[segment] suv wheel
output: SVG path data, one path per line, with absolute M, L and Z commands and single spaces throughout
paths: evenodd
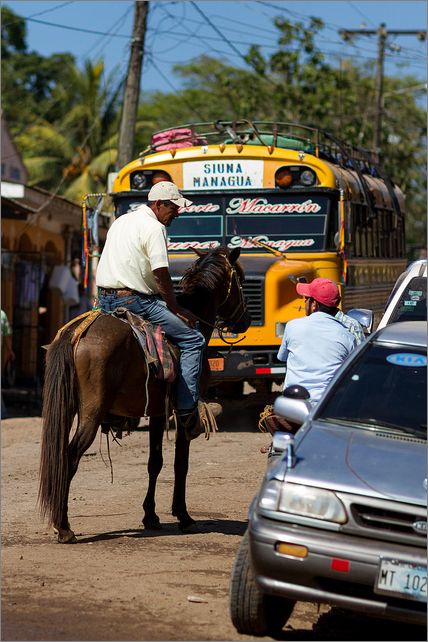
M 249 545 L 248 529 L 243 537 L 235 559 L 232 571 L 230 586 L 230 598 L 229 603 L 232 622 L 239 633 L 256 636 L 264 636 L 269 635 L 273 638 L 279 634 L 290 616 L 296 601 L 264 594 L 256 582 L 251 564 Z

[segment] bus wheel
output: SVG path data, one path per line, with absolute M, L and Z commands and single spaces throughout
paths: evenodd
M 244 381 L 231 381 L 229 382 L 223 382 L 217 386 L 218 396 L 223 398 L 230 399 L 238 399 L 242 397 L 244 392 Z

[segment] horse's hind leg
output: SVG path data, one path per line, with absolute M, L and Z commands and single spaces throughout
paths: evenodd
M 174 488 L 172 511 L 173 516 L 177 517 L 179 521 L 179 526 L 181 530 L 188 531 L 195 528 L 196 522 L 190 516 L 187 511 L 186 504 L 186 482 L 188 470 L 190 443 L 186 436 L 183 428 L 179 425 L 177 431 L 175 451 L 174 468 L 175 473 Z
M 145 527 L 149 529 L 160 529 L 161 527 L 159 518 L 155 511 L 155 500 L 156 482 L 163 465 L 162 445 L 164 428 L 165 421 L 165 417 L 151 417 L 149 425 L 149 454 L 148 467 L 149 481 L 147 493 L 143 503 L 144 512 L 144 516 L 142 521 Z
M 62 517 L 60 524 L 55 524 L 54 528 L 58 535 L 58 543 L 73 543 L 77 541 L 74 532 L 71 530 L 68 518 L 68 504 L 70 484 L 78 468 L 78 465 L 82 456 L 92 444 L 96 436 L 98 428 L 100 424 L 100 417 L 94 418 L 87 418 L 80 423 L 68 447 L 68 473 L 67 486 L 65 490 Z

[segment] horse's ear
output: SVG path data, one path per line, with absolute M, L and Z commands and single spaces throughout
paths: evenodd
M 233 265 L 238 259 L 240 255 L 240 251 L 241 251 L 239 247 L 236 247 L 231 250 L 228 259 L 229 257 L 229 262 Z
M 208 251 L 204 250 L 201 250 L 194 247 L 191 247 L 191 248 L 195 254 L 196 253 L 198 257 L 202 258 L 203 257 L 207 254 L 208 254 Z

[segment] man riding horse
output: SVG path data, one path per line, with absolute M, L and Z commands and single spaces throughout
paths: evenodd
M 169 270 L 166 229 L 179 214 L 179 209 L 191 205 L 191 201 L 183 197 L 176 185 L 168 181 L 163 181 L 154 185 L 149 192 L 147 205 L 143 204 L 116 219 L 109 230 L 97 270 L 96 281 L 99 294 L 99 303 L 103 312 L 112 312 L 119 308 L 125 308 L 162 328 L 166 335 L 180 350 L 180 365 L 177 380 L 176 396 L 177 418 L 189 434 L 199 435 L 200 423 L 198 408 L 199 384 L 206 341 L 198 327 L 198 321 L 191 312 L 180 307 L 177 303 Z

